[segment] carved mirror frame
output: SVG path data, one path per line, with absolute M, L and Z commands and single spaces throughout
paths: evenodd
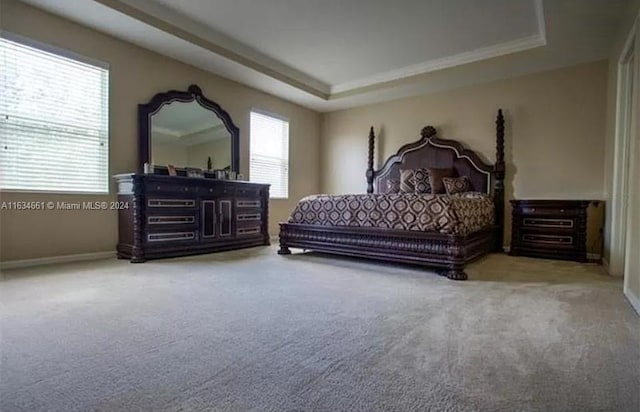
M 138 155 L 138 173 L 143 173 L 145 163 L 150 163 L 151 155 L 151 119 L 153 115 L 160 111 L 164 105 L 174 102 L 182 102 L 187 103 L 195 101 L 204 108 L 213 112 L 223 123 L 231 136 L 231 170 L 239 173 L 239 129 L 234 123 L 229 114 L 215 102 L 206 98 L 203 94 L 201 89 L 196 85 L 190 85 L 186 91 L 171 90 L 163 93 L 158 93 L 147 103 L 138 105 L 139 140 Z

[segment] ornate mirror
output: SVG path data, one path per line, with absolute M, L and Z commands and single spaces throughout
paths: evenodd
M 186 92 L 174 90 L 157 94 L 148 103 L 139 105 L 139 172 L 143 171 L 145 162 L 153 165 L 155 173 L 167 172 L 167 165 L 174 165 L 183 174 L 185 169 L 194 168 L 206 171 L 213 170 L 239 171 L 239 130 L 230 117 L 218 104 L 204 97 L 200 88 L 192 84 Z

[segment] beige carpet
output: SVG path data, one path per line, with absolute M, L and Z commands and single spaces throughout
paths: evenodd
M 0 407 L 2 411 L 146 410 L 365 411 L 640 411 L 640 319 L 623 297 L 621 281 L 604 275 L 599 266 L 492 255 L 468 267 L 469 282 L 452 282 L 423 269 L 314 255 L 277 256 L 273 247 L 133 265 L 117 260 L 71 264 L 5 272 L 1 287 L 1 322 Z

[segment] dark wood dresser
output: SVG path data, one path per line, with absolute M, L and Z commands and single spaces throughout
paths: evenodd
M 150 259 L 207 253 L 269 244 L 268 219 L 269 185 L 240 181 L 148 174 L 124 174 L 115 176 L 118 187 L 118 202 L 123 206 L 119 211 L 119 242 L 117 246 L 118 257 L 137 263 Z
M 587 209 L 592 201 L 584 200 L 511 200 L 512 208 L 512 234 L 510 254 L 555 259 L 575 260 L 582 262 L 587 262 Z

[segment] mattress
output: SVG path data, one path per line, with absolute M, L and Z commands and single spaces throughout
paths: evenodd
M 289 218 L 289 223 L 332 226 L 370 227 L 417 231 L 425 231 L 464 235 L 485 229 L 495 224 L 495 208 L 492 197 L 479 193 L 466 193 L 458 195 L 445 195 L 399 193 L 389 194 L 312 195 L 300 200 Z

